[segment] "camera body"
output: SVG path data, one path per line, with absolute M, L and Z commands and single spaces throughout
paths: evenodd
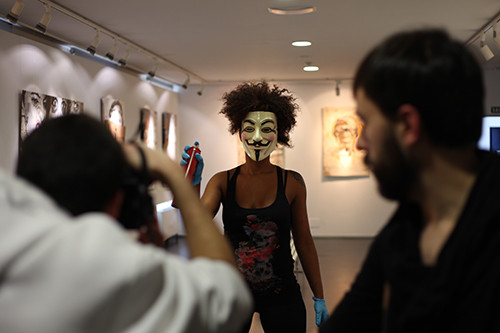
M 146 172 L 139 172 L 126 165 L 124 172 L 122 187 L 124 194 L 124 199 L 121 212 L 118 219 L 122 226 L 128 229 L 139 229 L 154 219 L 154 215 L 155 211 L 152 198 L 148 190 L 150 182 Z

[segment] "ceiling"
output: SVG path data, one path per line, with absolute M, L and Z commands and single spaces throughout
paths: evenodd
M 157 67 L 156 74 L 180 85 L 190 76 L 190 84 L 229 82 L 265 79 L 271 81 L 338 81 L 352 78 L 357 66 L 364 54 L 383 38 L 396 31 L 422 27 L 444 27 L 456 38 L 473 46 L 478 44 L 477 32 L 488 28 L 489 23 L 497 19 L 500 9 L 500 0 L 255 0 L 144 0 L 138 1 L 116 0 L 59 0 L 55 2 L 91 22 L 119 36 L 119 40 L 125 40 L 141 46 L 143 52 L 136 52 L 132 47 L 127 63 L 140 71 L 147 72 Z M 95 33 L 94 29 L 52 8 L 52 20 L 48 26 L 46 35 L 86 48 L 94 39 Z M 44 0 L 24 0 L 24 8 L 19 17 L 18 23 L 25 28 L 35 26 L 44 12 Z M 275 15 L 268 12 L 267 7 L 292 8 L 314 6 L 317 12 L 301 15 Z M 113 47 L 113 39 L 101 30 L 97 53 L 103 55 Z M 495 68 L 500 61 L 500 50 L 487 36 L 490 48 L 499 55 L 483 65 Z M 5 17 L 16 0 L 0 0 L 0 15 Z M 293 40 L 310 40 L 313 46 L 302 48 L 290 46 Z M 307 62 L 320 67 L 318 72 L 305 72 L 301 69 Z M 126 47 L 119 41 L 118 57 L 124 57 Z

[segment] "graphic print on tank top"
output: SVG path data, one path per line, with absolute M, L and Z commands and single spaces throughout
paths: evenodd
M 240 241 L 235 251 L 239 268 L 255 293 L 259 294 L 269 292 L 279 293 L 281 289 L 281 280 L 275 273 L 273 269 L 273 253 L 279 246 L 278 231 L 278 227 L 276 223 L 272 221 L 256 215 L 247 215 L 247 220 L 243 228 L 248 240 L 246 241 Z

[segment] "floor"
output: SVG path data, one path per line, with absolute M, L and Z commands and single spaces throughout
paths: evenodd
M 349 288 L 353 279 L 357 273 L 369 247 L 373 238 L 314 238 L 316 246 L 320 264 L 325 298 L 327 306 L 330 312 L 340 300 L 344 294 Z M 311 291 L 308 285 L 299 263 L 297 266 L 296 276 L 301 288 L 307 312 L 307 332 L 315 327 L 315 315 L 314 311 Z M 165 246 L 168 251 L 187 257 L 188 253 L 185 243 L 185 239 L 181 237 L 173 237 L 166 242 Z M 251 329 L 249 333 L 263 333 L 257 313 L 253 320 Z

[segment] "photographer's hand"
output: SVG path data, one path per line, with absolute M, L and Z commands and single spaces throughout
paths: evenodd
M 142 144 L 124 144 L 124 152 L 128 161 L 132 167 L 138 170 L 142 169 L 142 161 L 138 148 L 143 150 L 146 159 L 149 175 L 153 180 L 159 180 L 170 188 L 176 199 L 176 203 L 181 212 L 186 232 L 186 237 L 191 257 L 207 257 L 213 259 L 223 260 L 235 265 L 234 257 L 230 245 L 226 238 L 222 235 L 213 222 L 212 217 L 200 200 L 199 196 L 191 184 L 185 179 L 181 167 L 173 161 L 163 152 L 149 149 Z

